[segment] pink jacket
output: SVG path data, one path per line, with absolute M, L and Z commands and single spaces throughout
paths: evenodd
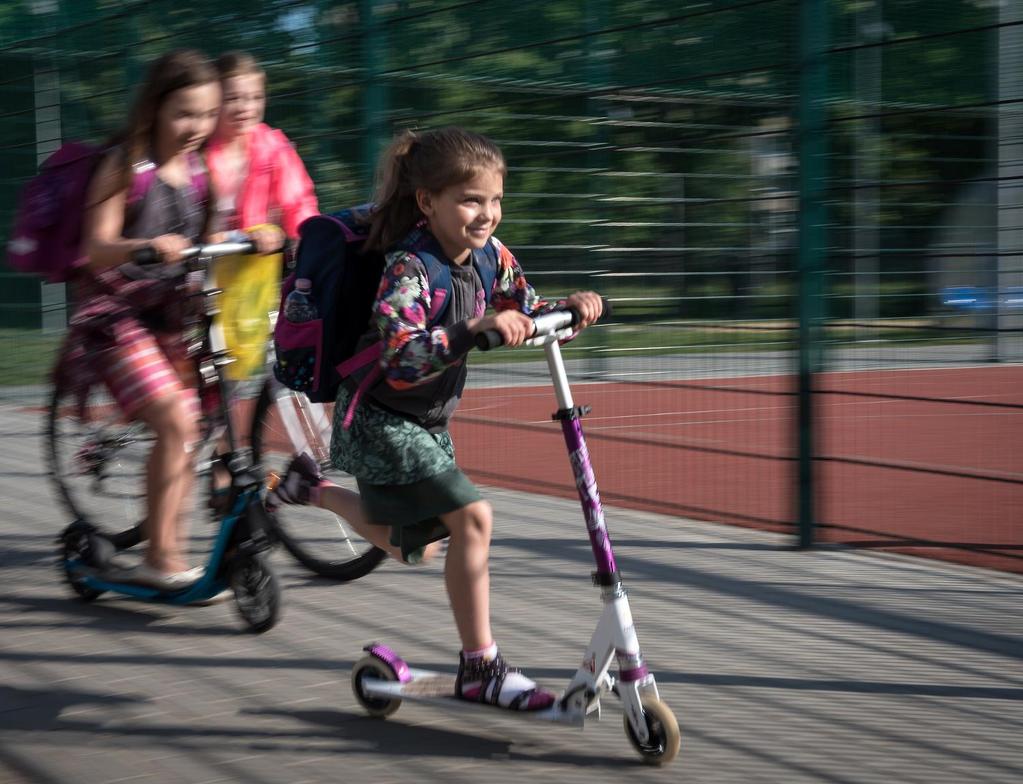
M 308 217 L 319 213 L 314 187 L 299 156 L 283 132 L 260 122 L 247 136 L 249 162 L 248 171 L 237 198 L 236 206 L 240 227 L 245 228 L 270 221 L 278 222 L 272 213 L 279 211 L 279 222 L 288 237 L 296 238 L 298 225 Z M 214 138 L 207 147 L 206 158 L 215 192 L 220 191 L 224 174 L 224 144 Z

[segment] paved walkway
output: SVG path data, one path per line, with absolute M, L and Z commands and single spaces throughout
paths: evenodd
M 617 705 L 607 703 L 603 719 L 581 730 L 523 721 L 480 710 L 457 712 L 408 703 L 383 723 L 365 717 L 350 692 L 349 670 L 366 641 L 387 641 L 418 665 L 453 670 L 456 648 L 439 564 L 416 570 L 389 564 L 359 582 L 343 587 L 309 578 L 281 552 L 273 557 L 284 587 L 285 612 L 278 626 L 264 636 L 244 634 L 230 604 L 179 610 L 106 597 L 89 606 L 73 601 L 55 571 L 53 537 L 64 524 L 40 472 L 38 416 L 9 405 L 0 407 L 0 739 L 0 781 L 91 784 L 122 782 L 376 782 L 589 782 L 599 777 L 640 782 L 885 782 L 1015 782 L 1023 780 L 1023 579 L 932 562 L 835 550 L 793 553 L 774 535 L 615 509 L 607 513 L 646 656 L 682 726 L 683 748 L 674 765 L 661 771 L 640 765 L 625 737 Z M 567 682 L 579 659 L 600 606 L 589 580 L 590 557 L 578 509 L 573 503 L 494 490 L 498 529 L 492 557 L 495 627 L 509 660 L 552 685 Z M 197 530 L 197 551 L 209 546 L 208 530 Z

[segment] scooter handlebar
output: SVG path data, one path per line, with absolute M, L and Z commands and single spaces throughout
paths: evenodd
M 530 339 L 542 337 L 576 325 L 581 319 L 581 314 L 574 308 L 565 308 L 548 312 L 533 318 L 534 331 Z M 474 339 L 475 345 L 480 351 L 487 351 L 503 345 L 503 340 L 499 332 L 495 330 L 486 330 L 476 334 Z M 602 297 L 602 311 L 599 321 L 611 315 L 612 309 L 610 302 L 607 298 Z

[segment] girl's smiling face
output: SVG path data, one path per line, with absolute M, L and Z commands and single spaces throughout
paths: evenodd
M 168 157 L 175 154 L 199 149 L 216 127 L 220 107 L 221 89 L 217 81 L 183 88 L 169 94 L 157 111 L 155 144 Z
M 221 111 L 219 133 L 224 136 L 231 137 L 245 134 L 263 120 L 266 104 L 265 79 L 262 74 L 249 73 L 223 79 L 223 105 Z
M 426 218 L 430 229 L 445 252 L 453 262 L 460 264 L 467 262 L 471 250 L 483 248 L 500 223 L 502 217 L 503 177 L 500 171 L 495 168 L 482 170 L 469 180 L 459 184 L 446 187 L 437 194 L 421 189 L 416 194 L 418 206 Z

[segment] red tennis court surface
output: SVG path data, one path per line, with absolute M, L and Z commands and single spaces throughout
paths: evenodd
M 972 368 L 826 373 L 817 378 L 817 514 L 819 539 L 889 549 L 1023 573 L 1023 366 L 991 366 Z M 796 383 L 790 375 L 673 382 L 576 384 L 576 403 L 593 406 L 583 423 L 602 496 L 607 503 L 676 515 L 786 531 L 793 531 Z M 460 465 L 478 482 L 572 498 L 576 496 L 559 426 L 549 419 L 555 404 L 551 388 L 545 387 L 468 389 L 452 428 Z

